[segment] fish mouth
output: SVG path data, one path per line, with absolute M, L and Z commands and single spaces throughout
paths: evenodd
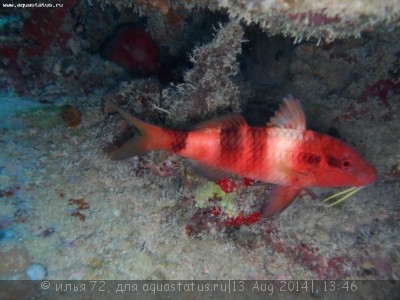
M 368 168 L 364 169 L 356 174 L 356 177 L 358 181 L 355 185 L 344 190 L 338 192 L 326 198 L 322 201 L 327 207 L 331 207 L 336 205 L 342 202 L 352 196 L 365 187 L 371 185 L 375 181 L 377 177 L 377 173 L 376 169 L 372 166 L 368 166 Z
M 367 186 L 371 184 L 376 181 L 377 176 L 377 172 L 375 168 L 371 166 L 370 167 L 370 168 L 365 171 L 359 171 L 356 176 L 358 180 L 359 184 L 357 186 L 361 187 L 363 186 Z

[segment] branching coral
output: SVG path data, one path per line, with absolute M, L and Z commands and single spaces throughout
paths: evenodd
M 211 43 L 196 48 L 190 58 L 190 60 L 195 66 L 184 75 L 184 83 L 174 86 L 163 91 L 164 107 L 168 107 L 171 112 L 170 119 L 178 124 L 189 119 L 198 119 L 206 116 L 210 117 L 221 111 L 239 112 L 239 95 L 238 90 L 230 78 L 238 72 L 238 64 L 235 57 L 241 52 L 241 47 L 243 32 L 241 26 L 233 22 L 229 23 L 220 27 L 216 35 Z

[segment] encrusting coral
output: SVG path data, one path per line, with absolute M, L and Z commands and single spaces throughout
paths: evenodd
M 388 0 L 377 1 L 359 0 L 350 1 L 344 0 L 256 0 L 197 0 L 181 2 L 180 1 L 154 0 L 127 1 L 121 0 L 113 2 L 109 0 L 98 0 L 108 4 L 115 4 L 118 8 L 135 6 L 140 12 L 159 11 L 161 15 L 168 13 L 169 8 L 183 6 L 189 10 L 197 8 L 207 8 L 211 10 L 226 9 L 232 19 L 242 20 L 247 24 L 256 23 L 265 31 L 271 34 L 283 34 L 294 38 L 298 42 L 304 39 L 315 38 L 318 43 L 323 40 L 329 42 L 337 38 L 344 38 L 352 36 L 358 37 L 364 31 L 372 30 L 385 32 L 398 26 L 400 15 L 400 1 Z

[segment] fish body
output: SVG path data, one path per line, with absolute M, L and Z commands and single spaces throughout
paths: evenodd
M 165 150 L 190 159 L 207 174 L 215 180 L 234 175 L 277 185 L 274 189 L 270 198 L 265 202 L 261 211 L 261 217 L 270 217 L 284 210 L 297 196 L 303 188 L 312 187 L 360 187 L 370 185 L 376 178 L 376 169 L 369 164 L 353 149 L 341 141 L 330 136 L 306 129 L 306 119 L 299 102 L 292 97 L 288 97 L 275 115 L 265 127 L 257 127 L 249 126 L 241 115 L 229 115 L 201 123 L 190 131 L 177 131 L 163 128 L 148 124 L 128 114 L 111 102 L 109 104 L 140 131 L 140 136 L 132 139 L 111 154 L 112 159 L 118 160 L 141 154 L 153 150 Z

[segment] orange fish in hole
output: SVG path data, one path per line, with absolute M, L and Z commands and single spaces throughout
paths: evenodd
M 316 187 L 351 187 L 325 200 L 329 200 L 337 196 L 343 196 L 332 205 L 338 203 L 356 192 L 363 187 L 372 184 L 377 176 L 376 169 L 368 163 L 352 148 L 341 141 L 328 135 L 306 129 L 306 119 L 300 103 L 290 95 L 265 127 L 253 127 L 248 125 L 241 115 L 228 115 L 198 124 L 192 131 L 179 131 L 163 128 L 148 124 L 132 116 L 108 100 L 108 105 L 139 130 L 140 134 L 128 141 L 120 148 L 111 153 L 112 160 L 121 160 L 153 150 L 164 150 L 190 159 L 208 175 L 216 180 L 229 176 L 244 177 L 276 185 L 270 196 L 263 204 L 260 211 L 247 216 L 240 215 L 235 219 L 228 219 L 225 225 L 238 225 L 256 222 L 261 218 L 269 218 L 281 212 L 293 202 L 303 188 Z

